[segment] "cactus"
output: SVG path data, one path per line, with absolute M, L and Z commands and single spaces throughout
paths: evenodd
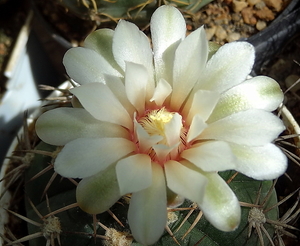
M 50 26 L 55 26 L 57 32 L 59 32 L 63 37 L 74 45 L 78 45 L 86 36 L 94 30 L 103 27 L 115 27 L 116 22 L 120 19 L 124 19 L 132 21 L 141 28 L 148 27 L 150 18 L 155 9 L 165 2 L 176 6 L 181 10 L 191 16 L 202 7 L 213 0 L 176 0 L 168 1 L 146 0 L 64 0 L 48 1 L 38 0 L 34 0 L 35 4 L 46 17 L 51 24 Z
M 75 194 L 76 180 L 70 180 L 62 178 L 53 171 L 52 165 L 55 152 L 59 151 L 53 146 L 39 142 L 34 150 L 28 150 L 22 159 L 21 166 L 28 167 L 20 173 L 24 176 L 25 184 L 26 218 L 22 217 L 27 222 L 29 238 L 23 238 L 19 240 L 9 239 L 15 243 L 29 239 L 29 246 L 52 245 L 127 245 L 141 245 L 133 241 L 127 222 L 128 196 L 124 197 L 111 208 L 109 213 L 107 212 L 94 216 L 84 213 L 76 204 Z M 232 171 L 221 172 L 222 178 L 227 181 L 241 202 L 242 208 L 242 222 L 236 231 L 228 233 L 219 231 L 209 224 L 202 215 L 201 211 L 190 201 L 185 201 L 180 208 L 169 211 L 170 218 L 168 222 L 168 229 L 155 245 L 171 246 L 177 243 L 181 245 L 203 245 L 207 246 L 214 245 L 230 246 L 235 245 L 267 245 L 278 228 L 266 220 L 258 221 L 253 216 L 253 211 L 258 210 L 270 221 L 279 221 L 278 216 L 277 198 L 273 181 L 257 181 Z M 111 240 L 126 240 L 119 244 L 113 244 Z M 258 228 L 265 228 L 260 231 L 262 236 L 252 230 L 261 230 Z M 16 212 L 10 211 L 16 216 L 21 217 Z M 7 235 L 3 236 L 8 242 Z M 26 164 L 24 160 L 31 160 Z
M 144 19 L 149 20 L 149 19 L 155 8 L 157 8 L 161 3 L 161 2 L 165 3 L 167 1 L 145 0 L 133 0 L 129 1 L 125 0 L 79 0 L 62 0 L 60 4 L 73 12 L 77 15 L 81 17 L 83 16 L 87 18 L 92 15 L 106 16 L 112 19 L 136 19 L 140 21 Z M 193 13 L 197 12 L 200 8 L 212 1 L 213 0 L 172 0 L 167 2 L 177 7 L 190 12 Z

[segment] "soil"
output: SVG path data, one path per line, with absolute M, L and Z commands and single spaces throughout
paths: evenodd
M 289 4 L 290 0 L 218 0 L 210 3 L 193 16 L 192 21 L 193 28 L 197 28 L 204 24 L 206 29 L 208 40 L 214 41 L 223 44 L 227 42 L 235 41 L 241 38 L 246 38 L 253 35 L 266 28 L 285 8 Z

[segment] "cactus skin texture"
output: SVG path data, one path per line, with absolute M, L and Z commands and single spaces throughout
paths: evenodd
M 78 16 L 88 18 L 88 16 L 99 15 L 97 16 L 108 17 L 113 20 L 124 19 L 132 19 L 136 22 L 142 22 L 149 21 L 150 17 L 156 8 L 163 3 L 173 5 L 187 12 L 194 13 L 207 4 L 213 0 L 175 0 L 167 1 L 145 0 L 61 0 L 60 4 Z
M 250 238 L 248 238 L 248 218 L 250 207 L 242 207 L 242 220 L 240 226 L 236 231 L 228 233 L 219 231 L 210 225 L 203 216 L 188 235 L 183 240 L 182 237 L 190 227 L 196 218 L 200 211 L 196 209 L 179 230 L 176 232 L 183 220 L 190 210 L 180 211 L 175 211 L 175 220 L 168 225 L 174 236 L 181 245 L 226 246 L 255 246 L 260 245 L 257 233 L 253 232 Z M 53 168 L 38 177 L 31 180 L 33 176 L 49 166 L 53 162 L 52 157 L 36 154 L 25 174 L 25 193 L 43 216 L 47 215 L 51 211 L 63 208 L 68 205 L 76 203 L 75 193 L 76 185 L 65 178 L 62 179 L 58 174 L 54 179 L 46 192 L 49 202 L 47 203 L 44 193 L 45 187 L 49 184 L 49 180 L 55 175 Z M 118 245 L 116 244 L 109 244 L 104 240 L 99 237 L 105 235 L 106 230 L 96 223 L 95 232 L 98 236 L 94 238 L 93 216 L 85 213 L 78 207 L 74 207 L 54 215 L 59 218 L 61 225 L 60 241 L 62 246 L 79 245 Z M 260 201 L 262 201 L 272 186 L 272 181 L 259 181 L 253 180 L 245 176 L 238 174 L 229 184 L 238 197 L 240 201 L 254 205 L 260 188 L 261 188 Z M 123 228 L 108 212 L 96 215 L 97 220 L 103 224 L 108 228 L 112 228 L 127 233 L 131 233 L 127 223 L 127 215 L 128 205 L 124 199 L 122 199 L 109 210 L 114 213 L 124 226 Z M 166 231 L 161 238 L 155 245 L 172 246 L 176 244 L 173 238 Z M 35 221 L 41 220 L 28 201 L 26 207 L 27 213 L 27 217 Z M 52 152 L 56 151 L 56 147 L 40 142 L 36 149 Z M 40 237 L 29 241 L 29 246 L 36 246 L 45 245 L 46 241 L 44 237 Z M 278 220 L 278 209 L 275 208 L 266 213 L 266 217 L 273 220 Z M 264 208 L 269 207 L 277 202 L 275 190 L 273 189 L 271 195 Z M 28 234 L 32 234 L 40 231 L 41 229 L 28 223 Z M 220 174 L 225 180 L 229 180 L 235 172 L 228 171 Z M 272 238 L 274 234 L 274 228 L 266 224 L 264 226 Z M 181 207 L 190 208 L 193 203 L 190 201 L 185 201 Z M 140 245 L 133 240 L 132 246 L 136 246 Z M 268 242 L 265 236 L 263 241 Z M 56 240 L 54 245 L 59 245 Z

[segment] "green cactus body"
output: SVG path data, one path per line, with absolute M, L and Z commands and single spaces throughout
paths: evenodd
M 252 233 L 251 237 L 248 239 L 248 219 L 250 207 L 242 207 L 242 220 L 238 229 L 233 232 L 222 232 L 216 229 L 206 221 L 203 216 L 200 220 L 185 238 L 181 239 L 193 223 L 199 213 L 197 208 L 179 230 L 175 232 L 190 210 L 180 211 L 175 211 L 175 219 L 169 224 L 169 228 L 174 232 L 174 236 L 181 245 L 193 245 L 218 246 L 238 246 L 245 245 L 250 246 L 259 245 L 259 240 L 256 233 Z M 49 166 L 53 161 L 51 157 L 38 154 L 35 154 L 35 157 L 25 175 L 26 179 L 25 184 L 25 192 L 29 198 L 36 207 L 40 214 L 44 216 L 63 207 L 76 203 L 76 195 L 75 193 L 76 185 L 68 180 L 57 175 L 47 190 L 46 193 L 49 200 L 49 208 L 44 194 L 44 190 L 54 173 L 52 169 L 32 180 L 31 179 L 38 173 Z M 95 231 L 99 238 L 94 238 L 93 216 L 85 213 L 76 206 L 67 210 L 53 215 L 59 218 L 61 227 L 60 240 L 62 246 L 77 245 L 119 245 L 117 244 L 110 244 L 98 236 L 100 235 L 104 237 L 106 230 L 96 223 Z M 238 197 L 240 201 L 252 204 L 255 203 L 260 187 L 261 187 L 260 203 L 264 198 L 272 186 L 272 181 L 256 181 L 240 174 L 238 174 L 229 184 Z M 127 216 L 128 204 L 123 198 L 109 210 L 114 213 L 124 226 L 123 228 L 108 212 L 97 215 L 97 219 L 108 228 L 113 228 L 118 231 L 122 231 L 127 235 L 130 231 L 127 222 Z M 27 211 L 27 217 L 37 222 L 42 223 L 41 219 L 34 210 L 27 199 L 26 207 Z M 155 245 L 175 245 L 174 239 L 166 232 Z M 273 189 L 269 200 L 265 203 L 264 208 L 268 208 L 277 202 L 275 190 Z M 52 152 L 56 151 L 56 148 L 41 142 L 36 149 Z M 45 237 L 30 240 L 29 246 L 35 246 L 45 245 Z M 272 209 L 266 215 L 267 219 L 278 220 L 278 209 Z M 37 233 L 43 229 L 28 223 L 28 234 Z M 220 174 L 227 181 L 235 172 L 228 171 Z M 271 236 L 274 234 L 274 228 L 265 223 L 264 226 Z M 191 208 L 191 201 L 185 201 L 181 207 Z M 133 240 L 130 236 L 126 236 L 128 240 Z M 133 241 L 132 245 L 141 245 Z M 265 237 L 264 242 L 269 242 Z
M 213 0 L 176 0 L 168 1 L 146 0 L 55 0 L 51 1 L 37 0 L 33 0 L 34 4 L 42 15 L 43 16 L 42 21 L 46 23 L 48 22 L 49 27 L 45 29 L 50 31 L 54 27 L 55 36 L 58 34 L 73 45 L 80 45 L 85 38 L 93 31 L 96 29 L 104 27 L 114 28 L 119 19 L 124 19 L 133 22 L 142 29 L 147 27 L 149 24 L 151 15 L 159 5 L 163 3 L 175 5 L 181 10 L 189 15 L 193 15 L 196 11 Z
M 79 16 L 87 16 L 91 14 L 91 12 L 101 15 L 108 16 L 118 19 L 123 18 L 127 19 L 148 20 L 160 1 L 152 0 L 79 0 L 62 0 L 61 4 L 75 13 Z M 183 10 L 187 10 L 193 13 L 197 12 L 201 8 L 213 0 L 172 0 L 167 3 L 174 5 L 179 8 Z

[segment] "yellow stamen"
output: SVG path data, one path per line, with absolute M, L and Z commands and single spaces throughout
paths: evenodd
M 160 108 L 162 109 L 154 110 L 150 111 L 146 116 L 142 118 L 140 122 L 143 127 L 148 133 L 150 135 L 159 135 L 165 137 L 165 125 L 169 122 L 170 122 L 173 117 L 174 113 L 173 112 L 169 112 L 164 108 Z

